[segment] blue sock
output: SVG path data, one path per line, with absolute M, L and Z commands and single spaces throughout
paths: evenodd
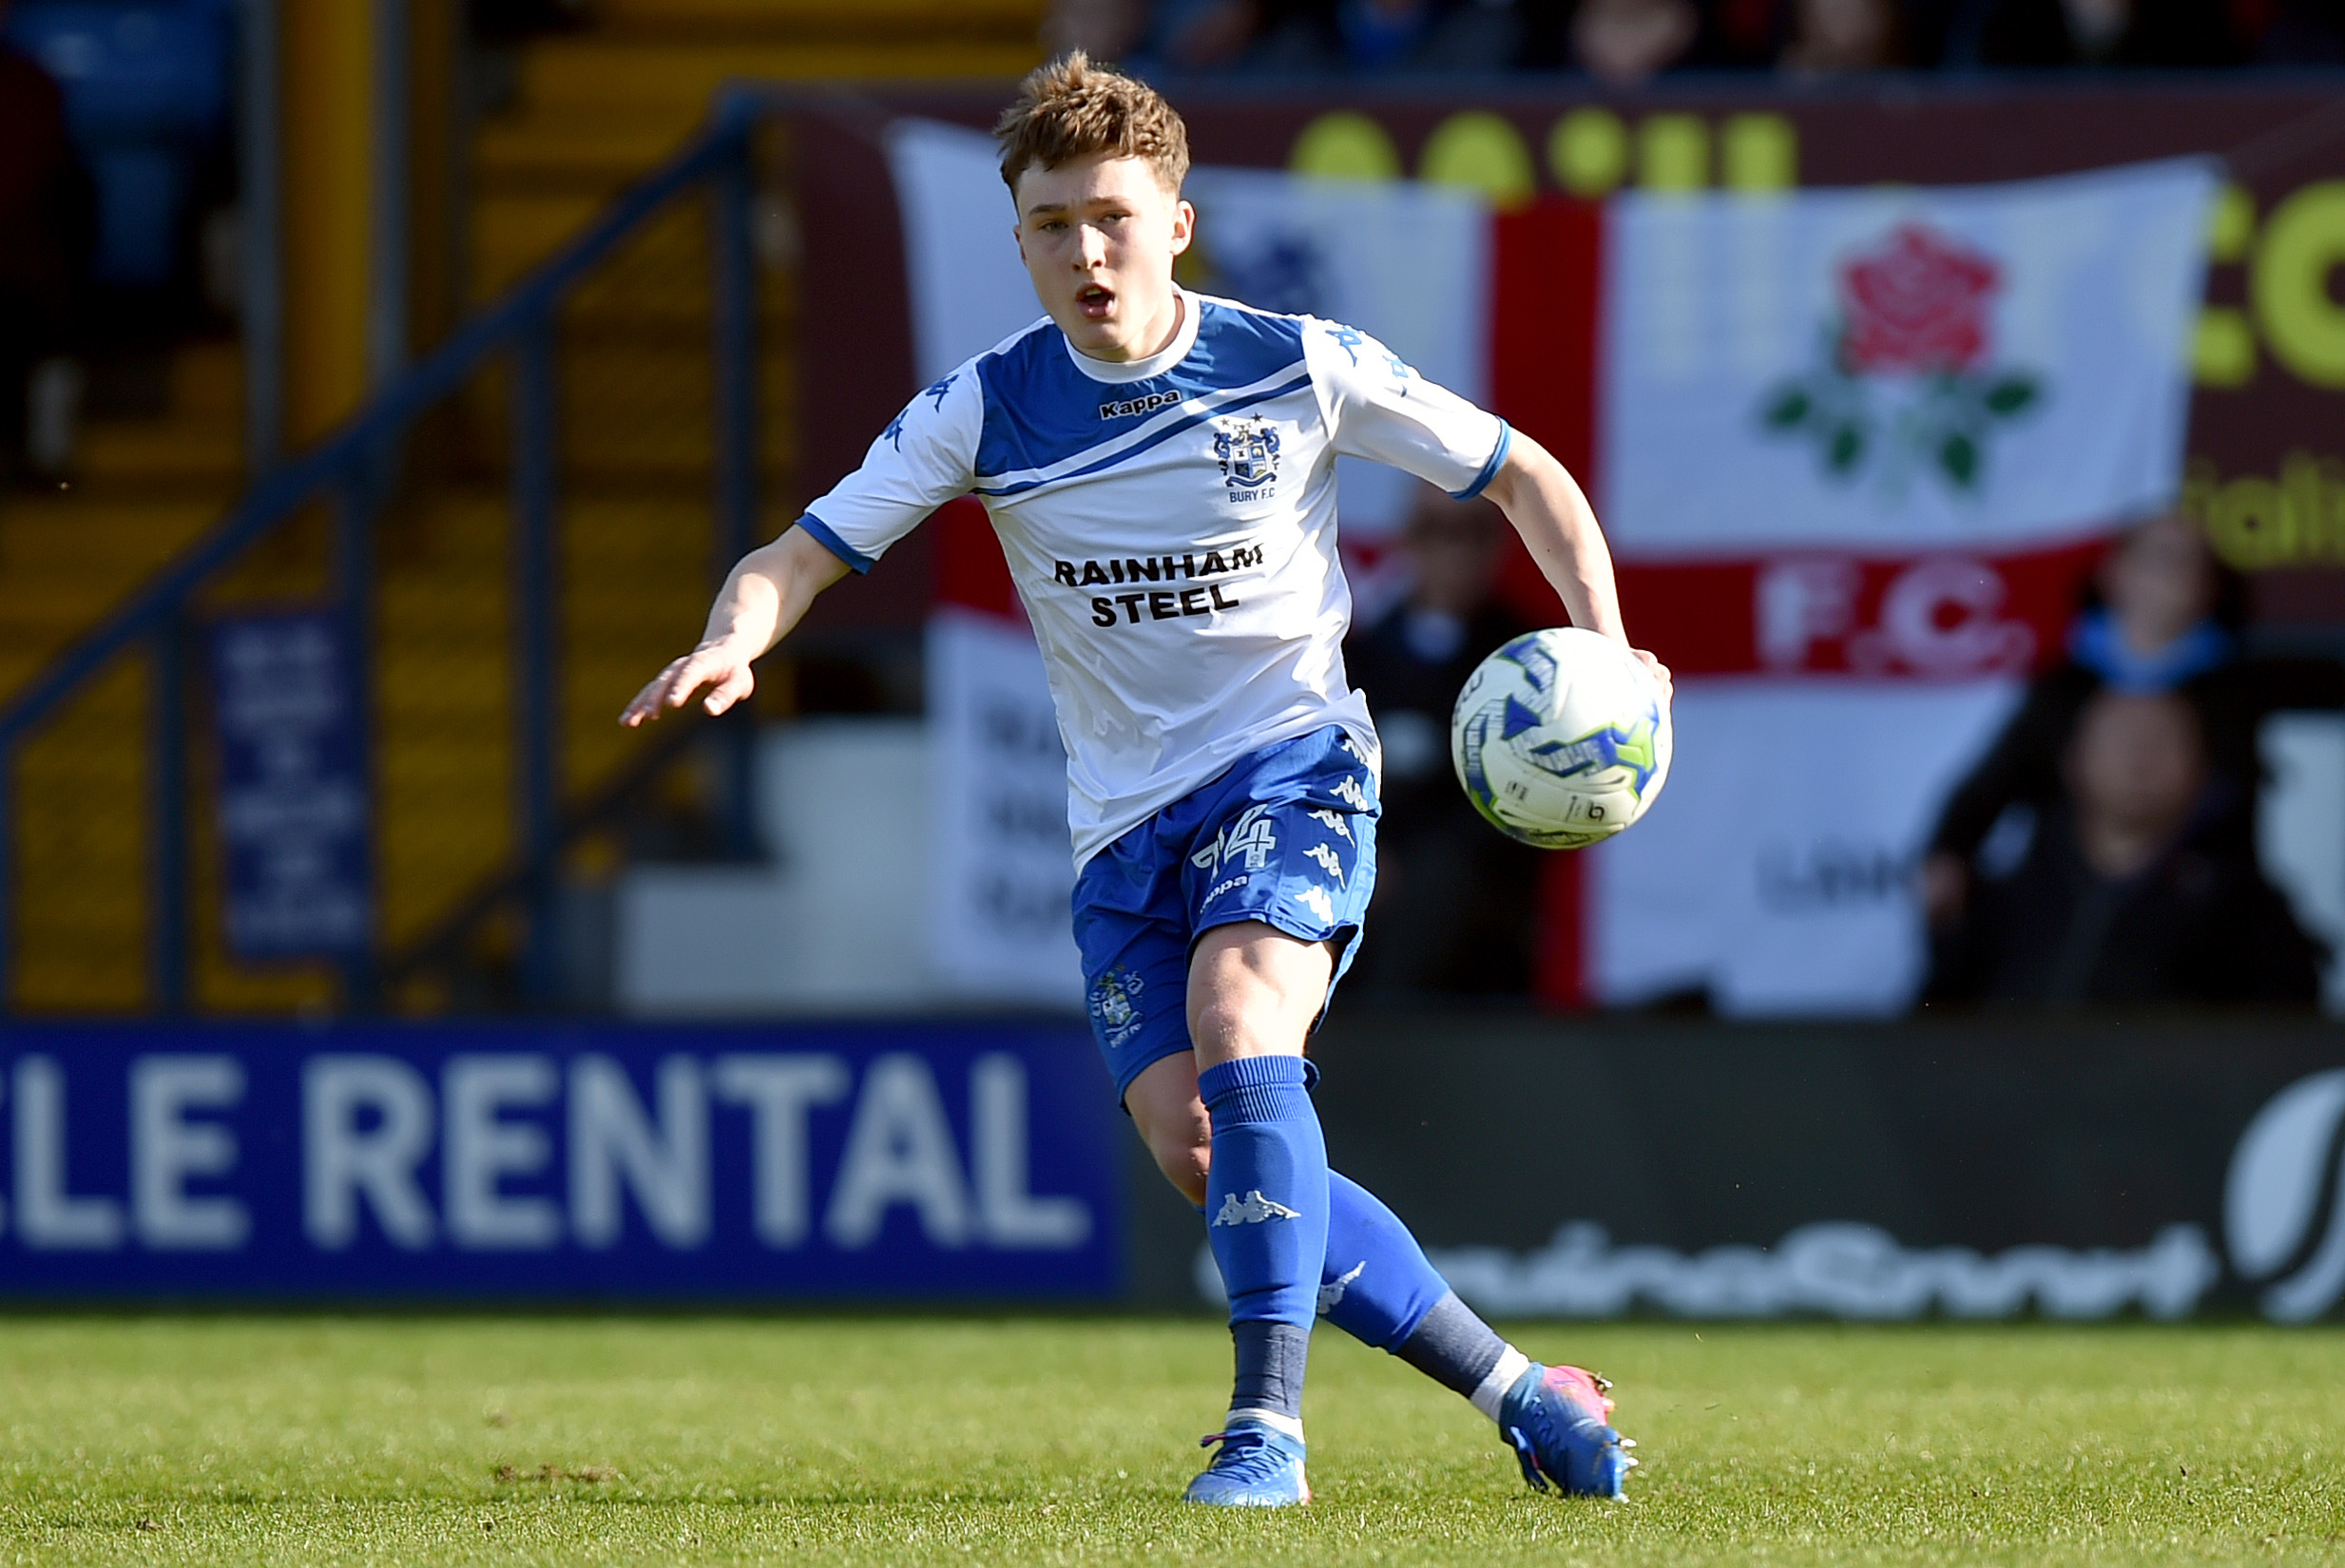
M 1398 1357 L 1445 1386 L 1483 1405 L 1492 1379 L 1507 1385 L 1528 1362 L 1451 1291 L 1405 1226 L 1374 1194 L 1331 1169 L 1328 1238 L 1318 1291 L 1320 1316 L 1356 1340 Z M 1284 1380 L 1278 1374 L 1285 1354 L 1295 1356 L 1297 1395 L 1300 1378 L 1300 1354 L 1275 1341 L 1259 1349 L 1240 1348 L 1239 1359 L 1247 1378 L 1237 1398 L 1276 1402 Z
M 1319 1296 L 1321 1312 L 1332 1324 L 1362 1342 L 1394 1355 L 1473 1402 L 1497 1420 L 1496 1404 L 1512 1379 L 1530 1364 L 1451 1291 L 1405 1225 L 1372 1193 L 1331 1170 L 1329 1239 Z
M 1332 1169 L 1329 1175 L 1329 1216 L 1325 1261 L 1318 1291 L 1319 1310 L 1333 1326 L 1371 1347 L 1394 1353 L 1450 1291 L 1406 1226 L 1374 1194 Z
M 1239 1384 L 1248 1390 L 1248 1405 L 1298 1417 L 1301 1366 L 1290 1353 L 1295 1335 L 1268 1335 L 1244 1324 L 1277 1324 L 1307 1335 L 1316 1319 L 1319 1281 L 1326 1255 L 1329 1183 L 1323 1138 L 1300 1058 L 1273 1056 L 1242 1059 L 1210 1067 L 1199 1075 L 1199 1093 L 1212 1119 L 1213 1138 L 1206 1209 L 1208 1239 L 1228 1292 L 1230 1318 L 1240 1358 Z M 1248 1365 L 1264 1353 L 1279 1364 L 1269 1368 Z

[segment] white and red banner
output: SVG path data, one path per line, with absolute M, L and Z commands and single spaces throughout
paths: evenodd
M 1678 760 L 1667 794 L 1634 833 L 1554 861 L 1542 988 L 1550 1001 L 1628 1004 L 1691 991 L 1736 1014 L 1882 1012 L 1904 1006 L 1918 980 L 1922 948 L 1907 874 L 1945 792 L 1993 733 L 2024 676 L 2058 656 L 2080 585 L 2111 530 L 2171 501 L 2182 477 L 2190 335 L 2201 291 L 2210 166 L 2181 160 L 2030 182 L 1932 189 L 1809 190 L 1772 196 L 1640 194 L 1491 215 L 1470 197 L 1402 182 L 1322 183 L 1258 171 L 1197 170 L 1198 246 L 1183 274 L 1206 291 L 1352 321 L 1379 335 L 1426 373 L 1493 408 L 1564 458 L 1594 496 L 1617 557 L 1630 632 L 1678 672 Z M 1035 316 L 989 141 L 966 130 L 904 122 L 890 142 L 907 237 L 919 373 L 931 378 Z M 1344 476 L 1345 529 L 1367 567 L 1406 504 L 1406 485 L 1363 473 Z M 1536 620 L 1561 617 L 1526 560 L 1509 576 L 1508 596 Z M 1381 585 L 1371 568 L 1355 583 L 1371 606 Z M 940 736 L 968 723 L 938 712 Z
M 1667 796 L 1641 828 L 1585 858 L 1577 895 L 1580 992 L 1611 1004 L 1696 990 L 1729 1014 L 1887 1012 L 1905 1006 L 1920 978 L 1924 948 L 1908 874 L 1948 789 L 1975 759 L 2008 711 L 2018 680 L 2060 653 L 2079 588 L 2110 529 L 2172 502 L 2183 466 L 2189 335 L 2202 290 L 2202 228 L 2215 180 L 2202 163 L 2174 162 L 2025 183 L 1929 190 L 1810 191 L 1777 200 L 1628 196 L 1606 204 L 1598 220 L 1591 435 L 1583 460 L 1619 563 L 1630 630 L 1679 671 L 1678 765 Z M 1573 981 L 1567 953 L 1547 976 L 1558 992 Z

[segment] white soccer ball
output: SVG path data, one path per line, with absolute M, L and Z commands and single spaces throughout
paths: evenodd
M 1668 707 L 1658 680 L 1625 646 L 1613 640 L 1578 628 L 1553 628 L 1517 637 L 1483 660 L 1463 687 L 1453 711 L 1451 751 L 1459 781 L 1481 814 L 1507 835 L 1545 849 L 1575 849 L 1608 837 L 1637 822 L 1661 792 L 1670 765 L 1672 739 Z

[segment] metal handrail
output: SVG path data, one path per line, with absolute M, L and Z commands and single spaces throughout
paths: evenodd
M 156 777 L 149 793 L 159 867 L 152 969 L 162 1008 L 174 1011 L 186 1004 L 183 717 L 179 680 L 179 634 L 188 602 L 205 581 L 306 504 L 325 496 L 338 501 L 335 585 L 354 630 L 363 635 L 371 573 L 371 530 L 387 454 L 401 432 L 497 353 L 516 356 L 513 485 L 520 564 L 520 840 L 526 863 L 544 869 L 557 851 L 562 819 L 553 748 L 553 608 L 550 572 L 556 424 L 550 360 L 555 314 L 573 286 L 660 209 L 704 179 L 716 187 L 714 248 L 718 558 L 727 564 L 748 548 L 756 512 L 756 270 L 751 230 L 753 131 L 788 95 L 729 87 L 718 96 L 704 129 L 658 169 L 626 191 L 580 236 L 396 378 L 318 446 L 261 477 L 213 529 L 179 553 L 122 605 L 51 661 L 0 709 L 0 1008 L 13 994 L 14 773 L 20 748 L 30 733 L 125 650 L 151 639 L 157 651 Z M 534 919 L 529 969 L 537 985 L 551 981 L 550 921 Z M 372 984 L 362 964 L 348 977 L 355 992 Z M 362 668 L 368 641 L 360 634 L 351 641 Z

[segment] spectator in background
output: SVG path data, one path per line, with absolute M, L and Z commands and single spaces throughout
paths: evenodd
M 1796 0 L 1794 36 L 1780 57 L 1781 68 L 1795 75 L 1815 76 L 1890 69 L 1906 64 L 1899 13 L 1893 0 Z
M 72 354 L 76 346 L 80 299 L 87 271 L 94 216 L 89 187 L 68 138 L 62 92 L 38 62 L 0 44 L 0 478 L 47 480 L 65 468 L 83 374 Z
M 1127 8 L 1137 18 L 1127 54 L 1181 71 L 1237 68 L 1254 74 L 1337 74 L 1368 76 L 1414 71 L 1504 70 L 1519 63 L 1526 43 L 1526 14 L 1553 8 L 1559 0 L 1160 0 L 1151 12 L 1135 2 Z M 1070 16 L 1113 6 L 1110 0 L 1062 0 L 1058 10 Z M 1054 22 L 1044 34 L 1054 48 L 1075 35 Z
M 1398 992 L 1523 994 L 1530 987 L 1540 852 L 1505 837 L 1479 817 L 1456 782 L 1450 755 L 1451 717 L 1458 692 L 1480 660 L 1527 627 L 1490 597 L 1507 536 L 1501 515 L 1486 501 L 1458 502 L 1427 488 L 1408 522 L 1403 543 L 1415 575 L 1407 600 L 1348 642 L 1344 657 L 1351 680 L 1365 696 L 1385 748 L 1377 890 L 1371 918 L 1375 939 L 1363 945 L 1356 976 L 1369 988 Z
M 2257 735 L 2263 719 L 2276 711 L 2345 707 L 2345 668 L 2323 659 L 2242 657 L 2237 645 L 2243 596 L 2239 580 L 2214 562 L 2199 526 L 2179 513 L 2139 524 L 2113 545 L 2095 575 L 2099 602 L 2088 605 L 2072 627 L 2067 658 L 2033 680 L 2020 707 L 1978 764 L 1950 795 L 1921 867 L 1921 895 L 1932 927 L 1949 929 L 1962 914 L 1981 854 L 2040 824 L 2063 794 L 2062 763 L 2085 706 L 2104 688 L 2137 694 L 2173 692 L 2195 709 L 2210 782 L 2208 841 L 2252 857 L 2260 764 Z M 2009 861 L 2009 852 L 1989 852 L 1986 859 Z
M 2104 688 L 2086 700 L 2064 757 L 2065 797 L 2050 809 L 2023 862 L 2007 877 L 1981 883 L 1963 915 L 1936 943 L 1925 1004 L 2062 1005 L 2131 1003 L 2310 1006 L 2318 996 L 2317 951 L 2247 851 L 2211 832 L 2224 809 L 2192 704 L 2178 693 Z
M 1256 40 L 1264 21 L 1264 0 L 1160 0 L 1152 7 L 1144 0 L 1056 0 L 1039 36 L 1053 55 L 1080 49 L 1098 60 L 1116 62 L 1124 69 L 1144 74 L 1160 69 L 1192 72 L 1224 69 L 1240 65 Z
M 1056 0 L 1041 29 L 1041 38 L 1048 51 L 1055 56 L 1078 49 L 1098 60 L 1127 63 L 1133 60 L 1148 31 L 1149 13 L 1144 0 Z
M 1567 28 L 1571 59 L 1579 67 L 1610 84 L 1629 86 L 1680 64 L 1688 62 L 1702 32 L 1701 17 L 1690 0 L 1580 0 Z

